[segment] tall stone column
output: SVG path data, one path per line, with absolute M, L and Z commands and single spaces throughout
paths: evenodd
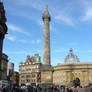
M 43 52 L 44 50 L 43 55 L 43 65 L 41 65 L 41 85 L 44 86 L 48 86 L 53 84 L 53 76 L 52 78 L 53 74 L 53 68 L 50 63 L 50 35 L 49 24 L 51 19 L 48 11 L 48 6 L 46 6 L 44 13 L 42 17 L 44 24 L 44 47 Z
M 2 62 L 1 64 L 2 58 L 2 52 L 3 46 L 3 42 L 5 35 L 7 32 L 6 20 L 4 7 L 2 2 L 0 0 L 0 79 L 1 81 L 2 72 L 2 68 L 1 70 Z
M 49 23 L 51 19 L 48 11 L 48 6 L 46 6 L 44 13 L 42 17 L 44 24 L 44 51 L 43 49 L 44 53 L 43 51 L 44 56 L 43 57 L 43 64 L 48 65 L 50 65 L 50 32 L 49 28 L 50 30 Z

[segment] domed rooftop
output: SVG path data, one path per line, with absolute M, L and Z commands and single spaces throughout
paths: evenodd
M 64 63 L 69 64 L 75 64 L 80 62 L 78 56 L 77 57 L 74 53 L 73 55 L 73 50 L 71 49 L 70 48 L 69 53 L 66 57 L 64 61 Z

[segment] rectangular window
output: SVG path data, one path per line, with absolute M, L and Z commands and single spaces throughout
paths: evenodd
M 57 82 L 58 80 L 58 71 L 57 73 Z
M 62 81 L 62 72 L 60 72 L 60 81 Z
M 63 81 L 65 81 L 65 72 L 63 72 Z
M 23 80 L 23 84 L 25 81 L 26 80 Z
M 30 76 L 31 75 L 27 75 L 25 76 L 29 78 Z
M 21 78 L 24 78 L 24 75 L 22 75 Z

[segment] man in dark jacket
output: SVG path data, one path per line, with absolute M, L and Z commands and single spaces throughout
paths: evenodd
M 28 86 L 28 92 L 33 92 L 33 87 L 32 86 Z

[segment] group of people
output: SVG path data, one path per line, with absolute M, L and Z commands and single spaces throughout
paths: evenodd
M 74 90 L 69 87 L 61 86 L 56 86 L 52 87 L 54 86 L 50 87 L 46 87 L 48 88 L 37 86 L 28 86 L 24 88 L 18 86 L 8 87 L 10 86 L 5 87 L 7 86 L 4 86 L 0 87 L 0 92 L 78 92 L 77 88 L 76 90 L 75 88 Z

